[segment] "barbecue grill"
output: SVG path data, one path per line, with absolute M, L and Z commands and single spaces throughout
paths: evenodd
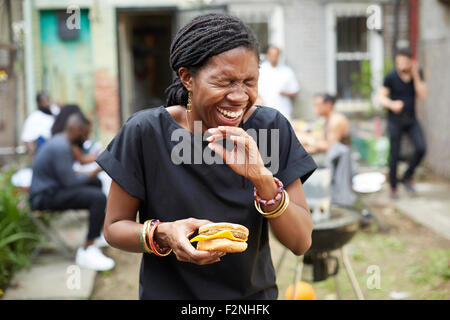
M 336 276 L 338 273 L 340 265 L 343 264 L 357 298 L 361 300 L 364 298 L 355 276 L 349 260 L 345 245 L 351 240 L 358 230 L 361 218 L 361 214 L 354 209 L 341 207 L 331 207 L 330 218 L 315 224 L 312 233 L 312 243 L 311 247 L 305 255 L 298 258 L 297 264 L 293 281 L 294 285 L 302 279 L 303 264 L 312 265 L 312 281 L 316 282 L 325 280 L 331 276 L 334 278 L 336 294 L 340 299 L 339 288 Z M 287 249 L 284 250 L 277 264 L 277 271 L 279 270 L 284 259 Z M 333 255 L 337 252 L 338 256 Z
M 357 211 L 355 209 L 342 207 L 330 207 L 330 218 L 319 222 L 314 225 L 312 236 L 312 243 L 311 247 L 307 253 L 307 255 L 311 256 L 318 253 L 326 252 L 338 249 L 342 247 L 351 240 L 359 228 L 359 223 L 361 219 L 361 214 Z
M 345 245 L 351 240 L 358 230 L 362 217 L 361 213 L 355 208 L 323 205 L 329 203 L 330 199 L 329 192 L 329 173 L 328 169 L 318 169 L 304 185 L 305 194 L 311 211 L 314 224 L 312 235 L 312 243 L 311 247 L 305 255 L 298 258 L 297 264 L 293 281 L 294 285 L 301 280 L 304 264 L 312 265 L 312 281 L 316 282 L 325 280 L 331 276 L 334 278 L 336 294 L 340 298 L 338 285 L 336 275 L 338 274 L 340 265 L 343 264 L 357 298 L 361 300 L 364 298 L 349 261 Z M 281 265 L 284 259 L 287 249 L 285 248 L 277 264 L 276 271 L 280 270 Z M 338 256 L 333 255 L 338 252 Z

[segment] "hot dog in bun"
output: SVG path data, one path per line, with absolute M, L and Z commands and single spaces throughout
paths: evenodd
M 222 222 L 220 223 L 212 223 L 201 226 L 198 230 L 198 235 L 189 241 L 193 242 L 198 241 L 197 250 L 209 251 L 236 252 L 244 252 L 247 248 L 247 242 L 249 231 L 244 225 Z

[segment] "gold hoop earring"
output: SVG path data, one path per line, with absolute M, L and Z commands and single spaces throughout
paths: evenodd
M 188 96 L 188 102 L 186 108 L 186 112 L 192 112 L 192 105 L 191 98 L 191 94 L 189 91 Z

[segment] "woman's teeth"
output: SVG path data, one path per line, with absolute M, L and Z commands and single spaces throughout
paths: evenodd
M 231 112 L 226 110 L 219 107 L 217 107 L 217 110 L 222 114 L 228 118 L 232 120 L 237 118 L 242 115 L 243 111 L 242 109 L 236 112 Z

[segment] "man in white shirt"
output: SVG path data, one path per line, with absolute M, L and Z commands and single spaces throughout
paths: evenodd
M 271 107 L 278 110 L 289 120 L 291 119 L 292 105 L 292 101 L 296 96 L 299 90 L 299 86 L 293 70 L 289 67 L 283 64 L 279 63 L 279 58 L 280 50 L 274 46 L 269 46 L 267 53 L 267 60 L 261 64 L 258 88 L 259 97 L 263 100 L 265 106 Z
M 57 106 L 50 103 L 49 96 L 45 93 L 39 93 L 36 98 L 38 109 L 32 112 L 25 121 L 22 132 L 21 139 L 25 144 L 27 150 L 30 154 L 34 154 L 39 147 L 47 140 L 51 138 L 51 129 L 55 120 L 55 116 L 59 110 Z

